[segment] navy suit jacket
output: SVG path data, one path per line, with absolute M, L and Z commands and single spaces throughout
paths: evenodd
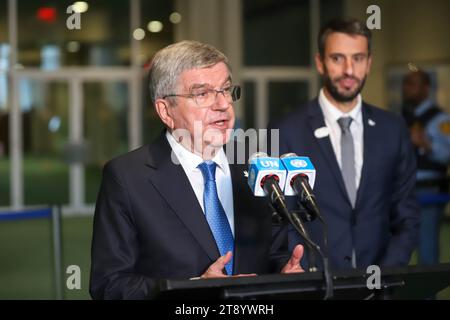
M 341 172 L 329 137 L 317 138 L 314 130 L 325 126 L 324 117 L 317 98 L 292 113 L 280 121 L 269 125 L 270 129 L 280 129 L 280 154 L 291 152 L 310 157 L 316 171 L 314 191 L 321 212 L 328 225 L 328 252 L 331 268 L 336 269 L 351 268 L 352 247 L 355 247 L 357 267 L 365 268 L 369 265 L 392 266 L 407 265 L 418 240 L 419 212 L 416 202 L 414 192 L 416 166 L 415 157 L 406 126 L 403 120 L 398 116 L 365 103 L 361 106 L 364 128 L 364 144 L 362 173 L 355 206 L 353 210 L 347 194 Z M 306 223 L 313 240 L 323 248 L 323 232 L 319 221 Z M 290 248 L 302 241 L 294 229 L 290 229 L 289 234 Z
M 104 166 L 103 178 L 96 205 L 94 220 L 91 260 L 91 271 L 90 294 L 95 299 L 136 299 L 151 298 L 155 295 L 156 281 L 163 278 L 184 279 L 200 276 L 220 255 L 207 221 L 182 166 L 174 164 L 171 159 L 171 149 L 164 132 L 155 142 L 112 160 Z M 266 198 L 254 198 L 247 184 L 247 179 L 244 175 L 245 165 L 232 164 L 229 158 L 233 187 L 235 231 L 234 274 L 279 272 L 288 259 L 287 246 L 287 227 L 273 224 Z

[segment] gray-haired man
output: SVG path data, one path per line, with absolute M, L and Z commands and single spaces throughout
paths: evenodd
M 183 41 L 164 48 L 155 55 L 150 68 L 150 93 L 157 113 L 166 127 L 159 138 L 152 143 L 108 162 L 104 169 L 103 179 L 96 206 L 92 247 L 92 265 L 90 291 L 93 298 L 124 299 L 152 298 L 157 278 L 205 278 L 278 272 L 289 273 L 302 271 L 299 264 L 303 251 L 302 246 L 296 247 L 290 259 L 287 250 L 287 234 L 285 226 L 272 224 L 266 200 L 254 198 L 248 187 L 243 172 L 246 168 L 245 164 L 234 164 L 225 154 L 223 145 L 228 142 L 235 118 L 233 104 L 240 96 L 240 88 L 233 84 L 229 65 L 226 57 L 214 47 L 194 41 Z

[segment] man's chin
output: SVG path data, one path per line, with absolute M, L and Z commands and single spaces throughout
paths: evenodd
M 201 152 L 204 159 L 212 159 L 217 153 L 229 140 L 231 136 L 231 129 L 227 129 L 227 132 L 225 132 L 221 134 L 217 134 L 205 135 L 203 139 L 203 148 L 202 152 Z
M 334 99 L 339 102 L 344 103 L 353 101 L 359 94 L 360 92 L 359 90 L 349 91 L 336 90 L 331 92 L 330 92 Z
M 220 134 L 215 134 L 204 138 L 211 147 L 216 147 L 218 148 L 223 146 L 224 145 L 230 140 L 231 134 L 232 129 L 227 129 L 227 130 L 223 132 Z
M 218 128 L 215 126 L 208 126 L 206 130 L 203 133 L 203 140 L 208 142 L 208 144 L 215 146 L 221 146 L 227 143 L 232 133 L 233 129 L 228 127 Z
M 351 102 L 355 100 L 359 93 L 355 93 L 357 94 L 347 95 L 340 95 L 339 99 L 336 99 L 337 101 L 345 103 L 346 102 Z
M 365 83 L 365 78 L 359 81 L 353 86 L 346 88 L 341 85 L 337 79 L 333 81 L 328 78 L 325 78 L 325 86 L 330 94 L 336 102 L 345 103 L 352 102 L 359 95 L 363 88 Z

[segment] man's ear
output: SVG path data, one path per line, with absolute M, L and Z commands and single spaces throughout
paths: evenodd
M 324 65 L 321 54 L 319 53 L 318 52 L 315 56 L 315 60 L 316 66 L 317 71 L 322 75 L 324 74 Z
M 171 108 L 171 107 L 167 101 L 163 99 L 157 99 L 155 102 L 155 108 L 157 113 L 161 120 L 169 129 L 173 130 L 174 128 L 174 122 L 173 120 L 171 111 L 168 109 Z

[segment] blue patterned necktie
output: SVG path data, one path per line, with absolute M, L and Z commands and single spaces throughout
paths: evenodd
M 234 238 L 229 223 L 222 205 L 219 200 L 215 178 L 216 166 L 215 162 L 209 160 L 201 163 L 198 167 L 201 171 L 203 176 L 205 185 L 204 188 L 204 196 L 203 198 L 205 215 L 214 237 L 221 256 L 225 255 L 229 251 L 233 252 L 234 248 Z M 233 258 L 225 267 L 228 275 L 232 275 L 233 269 Z

